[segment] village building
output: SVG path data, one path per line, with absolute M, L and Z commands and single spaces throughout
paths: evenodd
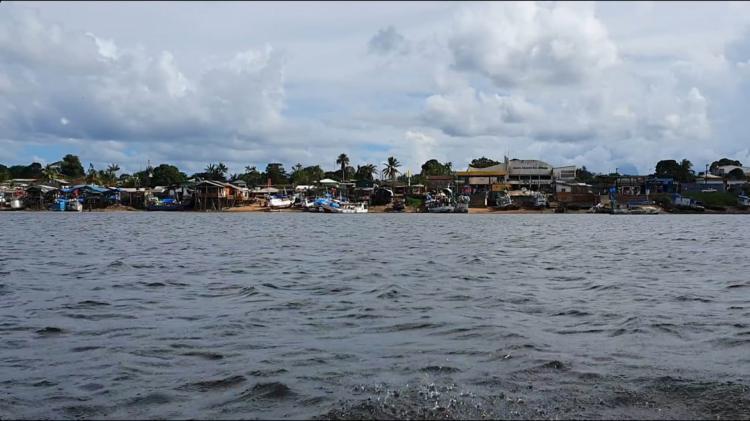
M 456 172 L 457 183 L 461 185 L 463 193 L 472 194 L 493 191 L 492 185 L 505 185 L 512 189 L 526 188 L 536 190 L 552 191 L 553 180 L 568 181 L 574 181 L 576 176 L 576 165 L 555 167 L 543 161 L 537 160 L 508 159 L 506 155 L 503 162 L 490 167 L 480 168 L 469 166 L 466 171 L 460 171 Z

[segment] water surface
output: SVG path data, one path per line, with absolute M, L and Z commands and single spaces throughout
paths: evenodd
M 133 213 L 5 213 L 0 214 L 4 241 L 0 254 L 0 418 L 297 418 L 350 416 L 567 417 L 665 418 L 750 417 L 750 288 L 747 217 L 734 215 L 396 215 Z

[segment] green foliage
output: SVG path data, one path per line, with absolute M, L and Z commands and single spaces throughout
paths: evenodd
M 684 159 L 679 163 L 674 160 L 662 160 L 657 163 L 655 174 L 658 177 L 672 178 L 681 182 L 689 182 L 695 180 L 695 175 L 692 169 L 692 164 L 688 159 Z
M 336 163 L 340 165 L 341 178 L 342 182 L 346 180 L 347 172 L 347 167 L 350 168 L 352 167 L 348 167 L 350 160 L 348 156 L 346 154 L 342 153 L 337 158 Z
M 482 156 L 481 158 L 473 159 L 470 164 L 471 167 L 478 168 L 485 168 L 500 164 L 500 162 Z
M 255 166 L 246 166 L 244 173 L 239 176 L 239 179 L 243 180 L 247 185 L 252 187 L 264 185 L 266 181 L 266 177 L 264 173 L 259 172 Z
M 11 178 L 9 170 L 7 166 L 0 164 L 0 182 L 6 181 L 7 180 Z
M 288 176 L 283 166 L 283 164 L 279 163 L 269 163 L 267 166 L 265 171 L 267 178 L 270 178 L 271 184 L 275 185 L 286 184 L 289 182 Z
M 405 200 L 405 205 L 411 207 L 416 208 L 420 208 L 422 207 L 424 203 L 423 199 L 418 198 L 410 196 L 407 196 Z
M 437 176 L 452 175 L 452 162 L 446 162 L 445 164 L 441 164 L 438 160 L 434 159 L 430 159 L 424 163 L 421 167 L 421 176 Z
M 732 180 L 745 180 L 746 178 L 744 171 L 740 168 L 736 168 L 728 173 L 726 176 L 727 179 Z
M 399 161 L 394 157 L 392 156 L 388 158 L 386 163 L 384 163 L 385 167 L 383 170 L 383 176 L 387 178 L 391 178 L 395 183 L 396 175 L 400 172 L 398 169 L 401 165 Z
M 217 164 L 210 163 L 205 169 L 203 173 L 199 173 L 194 175 L 200 178 L 211 180 L 226 182 L 226 175 L 228 171 L 228 167 L 224 163 L 220 162 Z
M 183 183 L 187 180 L 187 175 L 179 170 L 176 166 L 165 164 L 160 164 L 151 171 L 152 176 L 149 183 L 150 187 L 177 185 Z
M 718 167 L 723 166 L 729 165 L 742 166 L 742 163 L 738 160 L 732 160 L 728 158 L 722 158 L 722 159 L 712 162 L 710 166 L 710 172 L 714 173 Z
M 68 177 L 72 179 L 80 178 L 84 176 L 84 169 L 82 165 L 78 156 L 70 154 L 66 154 L 62 159 L 61 164 L 60 173 L 64 176 Z
M 594 183 L 595 175 L 587 170 L 585 166 L 580 167 L 582 168 L 576 170 L 576 181 L 584 183 L 590 184 Z
M 358 165 L 355 174 L 355 178 L 359 180 L 368 180 L 373 181 L 374 175 L 377 171 L 376 165 L 372 164 L 366 164 L 361 166 Z
M 290 177 L 290 181 L 294 184 L 299 185 L 310 185 L 323 178 L 325 178 L 325 172 L 318 165 L 314 166 L 303 167 L 299 163 L 292 168 L 292 173 Z
M 731 193 L 721 192 L 692 192 L 683 194 L 683 196 L 691 198 L 700 201 L 709 206 L 737 206 L 737 197 Z
M 45 182 L 49 182 L 54 180 L 58 178 L 59 174 L 56 167 L 53 167 L 49 165 L 46 166 L 46 167 L 42 169 L 41 181 Z

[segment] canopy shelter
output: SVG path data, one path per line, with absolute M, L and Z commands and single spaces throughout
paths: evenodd
M 318 182 L 319 184 L 327 186 L 338 186 L 339 182 L 336 181 L 336 180 L 325 178 L 327 179 L 323 179 Z
M 272 187 L 265 187 L 265 188 L 258 190 L 251 191 L 251 193 L 271 194 L 274 194 L 279 192 L 279 189 Z

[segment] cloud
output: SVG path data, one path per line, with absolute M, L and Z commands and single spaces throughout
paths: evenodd
M 426 99 L 424 119 L 427 124 L 437 126 L 447 134 L 457 136 L 495 135 L 518 136 L 525 134 L 522 123 L 529 121 L 540 114 L 541 110 L 528 102 L 521 96 L 504 96 L 479 92 L 470 86 L 442 94 L 432 95 Z
M 0 98 L 0 108 L 8 113 L 0 122 L 6 135 L 20 140 L 30 137 L 41 139 L 66 138 L 129 141 L 172 141 L 200 143 L 212 138 L 244 138 L 250 142 L 261 137 L 263 133 L 279 124 L 284 104 L 283 71 L 283 56 L 269 46 L 242 51 L 214 62 L 198 74 L 190 76 L 181 70 L 177 58 L 169 51 L 154 53 L 142 47 L 128 48 L 117 45 L 111 40 L 101 40 L 93 34 L 66 30 L 60 25 L 47 23 L 35 12 L 22 8 L 9 8 L 0 17 L 0 61 L 7 64 L 0 80 L 0 90 L 8 93 Z
M 372 54 L 385 55 L 394 53 L 397 54 L 405 54 L 409 52 L 409 44 L 405 37 L 398 32 L 392 25 L 380 30 L 368 41 L 368 51 Z
M 468 7 L 462 12 L 456 21 L 449 45 L 456 68 L 481 74 L 491 79 L 499 87 L 510 87 L 529 84 L 572 84 L 584 81 L 617 62 L 617 49 L 608 36 L 605 26 L 595 17 L 593 6 L 585 4 L 518 2 L 491 2 Z

